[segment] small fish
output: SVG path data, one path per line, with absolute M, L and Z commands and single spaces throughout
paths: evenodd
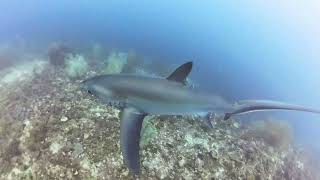
M 303 111 L 316 113 L 320 113 L 320 110 L 306 108 L 302 106 L 287 104 L 279 102 L 262 100 L 253 100 L 241 101 L 233 105 L 227 102 L 220 97 L 210 94 L 197 92 L 186 86 L 186 79 L 192 68 L 192 62 L 187 62 L 176 69 L 171 75 L 166 78 L 160 78 L 122 74 L 113 74 L 96 76 L 82 82 L 80 86 L 84 90 L 93 95 L 104 103 L 114 106 L 121 109 L 121 114 L 120 139 L 121 149 L 125 164 L 132 173 L 139 174 L 140 170 L 139 149 L 140 132 L 143 120 L 145 116 L 154 114 L 159 115 L 198 115 L 204 118 L 207 125 L 211 128 L 213 127 L 209 117 L 213 113 L 223 113 L 225 121 L 233 115 L 262 110 L 279 109 Z

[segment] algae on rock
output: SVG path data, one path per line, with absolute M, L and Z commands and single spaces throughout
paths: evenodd
M 1 76 L 0 81 L 0 87 L 4 84 L 10 84 L 15 83 L 19 81 L 22 81 L 31 80 L 33 76 L 37 73 L 39 73 L 44 69 L 47 64 L 46 61 L 39 59 L 34 59 L 29 62 L 25 63 L 10 67 L 10 68 L 3 71 L 3 76 Z M 0 75 L 2 74 L 1 72 Z
M 105 72 L 111 74 L 117 73 L 121 73 L 125 64 L 127 63 L 128 55 L 127 53 L 119 52 L 112 52 L 108 57 L 106 61 L 106 65 L 107 65 Z
M 143 121 L 143 122 L 140 135 L 141 136 L 140 141 L 140 146 L 142 147 L 148 144 L 153 138 L 157 134 L 157 130 L 156 129 L 151 121 L 153 120 L 152 116 L 146 116 Z
M 81 55 L 75 55 L 69 54 L 65 61 L 65 71 L 68 76 L 72 78 L 74 78 L 79 77 L 83 75 L 87 72 L 88 68 L 89 67 L 87 62 L 83 56 Z

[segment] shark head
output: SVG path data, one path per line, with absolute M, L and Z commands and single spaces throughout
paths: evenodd
M 104 95 L 102 96 L 108 97 L 112 97 L 113 91 L 112 86 L 113 82 L 108 80 L 111 79 L 107 77 L 109 76 L 105 76 L 102 81 L 101 77 L 97 76 L 83 81 L 80 84 L 80 88 L 84 91 L 95 96 Z M 101 83 L 99 82 L 103 81 L 103 83 Z
M 106 76 L 98 76 L 91 78 L 84 81 L 80 83 L 80 88 L 84 91 L 93 96 L 105 103 L 116 106 L 122 106 L 123 102 L 123 98 L 119 97 L 119 95 L 116 91 L 114 87 L 115 82 L 114 81 L 112 77 Z
M 85 80 L 80 84 L 80 88 L 90 94 L 100 99 L 110 101 L 122 101 L 126 98 L 129 91 L 134 89 L 135 84 L 130 81 L 132 80 L 130 74 L 129 76 L 117 74 L 110 74 L 108 75 L 104 75 L 96 76 L 92 78 Z M 186 84 L 186 79 L 192 68 L 192 62 L 187 62 L 175 70 L 166 80 L 178 82 L 182 84 Z M 148 88 L 150 87 L 145 87 Z
M 81 90 L 90 94 L 92 94 L 92 89 L 93 91 L 92 84 L 92 80 L 90 79 L 86 80 L 85 80 L 80 83 L 80 88 Z

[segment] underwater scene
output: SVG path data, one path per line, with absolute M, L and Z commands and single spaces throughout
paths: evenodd
M 74 1 L 2 0 L 0 4 L 0 180 L 63 179 L 99 180 L 120 179 L 192 179 L 287 180 L 320 180 L 320 70 L 320 3 L 316 1 L 289 0 L 279 1 L 146 1 Z

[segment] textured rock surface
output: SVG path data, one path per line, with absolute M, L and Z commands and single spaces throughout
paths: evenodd
M 141 157 L 142 171 L 140 177 L 131 175 L 124 165 L 120 150 L 119 133 L 119 110 L 102 104 L 79 90 L 78 84 L 81 80 L 71 80 L 65 77 L 61 69 L 54 67 L 47 66 L 43 72 L 39 72 L 28 81 L 13 83 L 9 86 L 0 86 L 1 97 L 0 104 L 0 179 L 136 179 L 257 179 L 317 179 L 314 169 L 310 168 L 313 162 L 307 157 L 305 152 L 293 147 L 278 149 L 266 144 L 263 140 L 252 138 L 240 138 L 245 131 L 236 121 L 222 121 L 218 118 L 213 121 L 215 125 L 213 130 L 206 129 L 200 119 L 191 117 L 169 116 L 151 116 L 144 124 L 140 151 Z M 89 71 L 86 76 L 92 76 L 97 72 Z

